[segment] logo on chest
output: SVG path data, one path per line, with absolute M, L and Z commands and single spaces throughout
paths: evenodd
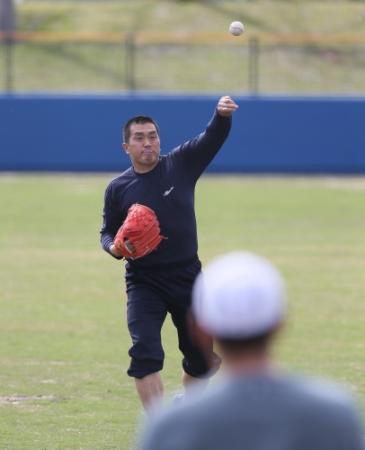
M 163 197 L 166 197 L 171 194 L 171 193 L 174 189 L 174 186 L 171 186 L 170 188 L 163 193 Z

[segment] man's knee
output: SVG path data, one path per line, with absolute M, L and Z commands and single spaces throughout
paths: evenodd
M 128 353 L 131 358 L 130 366 L 127 372 L 129 376 L 137 378 L 142 378 L 148 375 L 162 370 L 164 361 L 164 352 L 161 343 L 160 337 L 157 339 L 148 338 L 147 336 L 140 336 L 138 340 L 134 342 Z
M 221 359 L 214 351 L 209 355 L 198 351 L 198 352 L 192 354 L 188 357 L 184 356 L 182 364 L 184 372 L 192 377 L 197 378 L 205 378 L 213 376 L 219 369 L 221 364 Z

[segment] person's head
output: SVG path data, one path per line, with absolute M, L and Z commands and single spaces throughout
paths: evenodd
M 205 333 L 215 338 L 224 353 L 228 355 L 240 354 L 242 352 L 265 352 L 271 340 L 272 335 L 279 329 L 285 317 L 286 307 L 286 298 L 284 282 L 278 270 L 267 260 L 254 254 L 245 252 L 234 252 L 219 257 L 207 265 L 206 269 L 196 279 L 193 290 L 193 316 L 198 327 Z
M 160 147 L 159 128 L 156 122 L 151 117 L 145 116 L 137 116 L 128 120 L 123 129 L 123 147 L 125 151 L 130 157 L 133 166 L 136 171 L 142 173 L 152 170 L 158 163 L 160 152 Z

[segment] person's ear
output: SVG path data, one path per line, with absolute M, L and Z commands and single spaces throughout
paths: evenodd
M 187 319 L 188 329 L 191 337 L 195 344 L 205 353 L 210 354 L 213 350 L 213 340 L 211 335 L 206 332 L 197 322 L 191 310 L 188 314 Z
M 129 146 L 129 144 L 127 143 L 123 143 L 122 146 L 123 150 L 124 148 L 125 153 L 129 155 L 129 150 L 128 152 Z
M 282 335 L 281 334 L 284 327 L 285 329 L 286 323 L 285 319 L 281 319 L 281 321 L 277 324 L 273 330 L 272 330 L 270 339 L 276 339 L 278 335 Z
M 220 357 L 214 351 L 214 341 L 212 335 L 207 332 L 204 328 L 202 328 L 196 320 L 191 310 L 188 314 L 187 319 L 188 329 L 192 340 L 195 344 L 202 352 L 205 358 L 209 368 L 211 374 L 216 373 L 219 369 L 222 361 Z

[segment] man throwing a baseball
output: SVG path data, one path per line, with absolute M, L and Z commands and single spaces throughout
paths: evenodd
M 203 353 L 191 340 L 187 327 L 187 313 L 191 304 L 191 292 L 194 281 L 202 269 L 197 253 L 197 235 L 194 205 L 194 191 L 197 180 L 222 146 L 230 131 L 232 115 L 239 106 L 228 96 L 220 97 L 212 119 L 201 134 L 170 151 L 167 155 L 161 156 L 159 128 L 152 118 L 144 116 L 132 117 L 124 127 L 124 150 L 130 157 L 132 166 L 111 182 L 106 189 L 101 236 L 103 249 L 117 259 L 126 258 L 127 319 L 132 342 L 129 352 L 131 359 L 128 375 L 134 378 L 139 396 L 146 411 L 163 395 L 163 387 L 160 375 L 164 360 L 164 353 L 161 341 L 161 329 L 168 312 L 178 332 L 179 348 L 183 355 L 183 384 L 186 388 L 190 383 L 207 376 L 218 362 L 214 356 L 212 348 Z

